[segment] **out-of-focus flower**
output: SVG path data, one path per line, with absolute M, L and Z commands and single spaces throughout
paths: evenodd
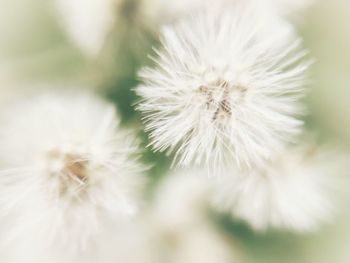
M 62 20 L 63 25 L 72 41 L 78 45 L 82 50 L 86 54 L 93 57 L 97 55 L 101 49 L 109 32 L 113 26 L 114 20 L 114 15 L 115 3 L 118 1 L 112 0 L 56 0 L 56 4 Z
M 239 246 L 224 234 L 217 230 L 214 226 L 207 222 L 197 222 L 197 224 L 183 225 L 182 228 L 173 228 L 163 225 L 159 225 L 157 220 L 153 217 L 147 217 L 140 220 L 133 228 L 123 232 L 118 233 L 118 240 L 105 245 L 110 247 L 114 247 L 115 257 L 115 262 L 141 263 L 162 263 L 166 262 L 173 263 L 191 263 L 195 262 L 212 263 L 220 262 L 221 263 L 241 262 L 242 253 L 239 249 Z M 94 261 L 97 262 L 106 262 L 104 261 Z
M 162 251 L 161 260 L 158 262 L 163 262 L 176 263 L 180 262 L 187 263 L 197 262 L 210 263 L 223 262 L 221 263 L 241 262 L 237 247 L 226 239 L 224 235 L 216 230 L 211 225 L 192 225 L 180 232 L 170 232 L 164 231 L 160 233 L 160 237 L 158 240 L 158 251 Z
M 263 168 L 259 169 L 243 171 L 231 170 L 229 175 L 224 176 L 218 180 L 217 186 L 214 196 L 214 206 L 220 210 L 231 213 L 233 217 L 244 220 L 257 230 L 264 230 L 270 227 L 295 231 L 313 231 L 319 228 L 320 225 L 327 222 L 332 218 L 334 210 L 332 196 L 332 188 L 334 185 L 334 178 L 336 170 L 334 164 L 328 153 L 320 152 L 316 149 L 307 148 L 303 149 L 292 149 L 291 151 L 277 157 L 270 164 Z
M 211 184 L 210 180 L 201 174 L 204 172 L 193 170 L 191 171 L 178 171 L 171 174 L 161 182 L 150 210 L 145 224 L 146 232 L 150 239 L 148 247 L 148 250 L 153 250 L 156 256 L 157 262 L 185 263 L 196 262 L 210 263 L 219 262 L 239 262 L 240 255 L 235 246 L 225 235 L 215 228 L 209 219 L 208 215 Z
M 210 196 L 211 186 L 210 180 L 204 176 L 202 171 L 196 170 L 191 170 L 187 171 L 181 170 L 167 176 L 160 185 L 155 198 L 152 208 L 152 212 L 157 221 L 159 221 L 159 225 L 167 225 L 169 229 L 173 229 L 179 226 L 187 225 L 197 221 L 201 221 L 206 217 L 206 213 L 208 209 L 208 201 Z
M 168 27 L 163 30 L 162 39 L 163 47 L 157 51 L 156 68 L 146 68 L 139 74 L 145 83 L 137 88 L 137 93 L 142 97 L 137 109 L 143 113 L 146 130 L 150 132 L 151 144 L 155 150 L 161 151 L 176 152 L 175 163 L 182 166 L 194 164 L 206 164 L 218 169 L 225 164 L 235 162 L 241 165 L 260 165 L 274 154 L 284 148 L 286 142 L 290 141 L 300 130 L 301 122 L 295 116 L 300 113 L 298 98 L 302 94 L 304 73 L 309 64 L 299 62 L 305 53 L 300 50 L 300 41 L 288 27 L 276 26 L 272 23 L 267 23 L 254 5 L 239 3 L 218 12 L 209 9 L 194 18 L 180 23 L 174 27 Z
M 136 24 L 143 27 L 152 20 L 154 15 L 152 10 L 155 6 L 151 4 L 156 0 L 56 0 L 56 6 L 64 27 L 66 30 L 68 35 L 77 46 L 81 48 L 83 52 L 91 58 L 95 58 L 100 52 L 110 34 L 114 34 L 113 27 L 126 27 L 133 28 Z
M 99 236 L 112 224 L 128 218 L 137 211 L 143 180 L 141 174 L 143 168 L 135 159 L 138 151 L 135 145 L 135 138 L 120 128 L 114 107 L 90 95 L 76 92 L 45 94 L 25 100 L 5 111 L 1 119 L 0 152 L 1 159 L 0 184 L 0 213 L 7 220 L 12 217 L 11 224 L 2 233 L 1 241 L 5 244 L 21 243 L 24 239 L 30 242 L 41 241 L 44 247 L 64 248 L 65 252 L 78 252 L 97 241 Z

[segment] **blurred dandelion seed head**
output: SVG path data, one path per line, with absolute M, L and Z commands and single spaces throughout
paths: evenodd
M 142 175 L 144 168 L 136 159 L 137 151 L 137 146 L 135 138 L 119 127 L 118 120 L 114 107 L 103 101 L 83 92 L 63 92 L 59 93 L 41 95 L 20 102 L 18 106 L 10 109 L 3 120 L 3 127 L 1 139 L 1 155 L 3 162 L 3 169 L 0 173 L 2 181 L 6 181 L 6 190 L 0 197 L 3 212 L 10 213 L 20 213 L 18 220 L 26 220 L 29 228 L 40 227 L 43 235 L 53 233 L 53 238 L 59 240 L 63 245 L 67 238 L 77 241 L 76 247 L 82 246 L 87 242 L 103 228 L 103 222 L 110 219 L 119 220 L 134 214 L 137 210 L 143 182 Z M 24 114 L 20 120 L 12 118 L 13 114 Z M 16 192 L 23 193 L 15 200 L 11 200 L 11 196 L 16 195 Z M 83 214 L 85 218 L 83 224 L 80 219 Z M 32 207 L 32 209 L 23 209 L 23 207 Z M 15 154 L 9 153 L 10 148 Z
M 299 232 L 316 231 L 322 225 L 330 221 L 334 215 L 333 199 L 334 199 L 332 188 L 335 182 L 334 177 L 333 161 L 331 161 L 334 157 L 331 153 L 324 150 L 316 150 L 312 147 L 303 147 L 305 148 L 291 149 L 277 157 L 264 168 L 244 171 L 239 171 L 232 169 L 217 182 L 214 198 L 214 206 L 223 211 L 231 213 L 233 217 L 243 220 L 251 225 L 254 229 L 262 231 L 268 228 L 286 229 L 292 231 L 301 231 Z

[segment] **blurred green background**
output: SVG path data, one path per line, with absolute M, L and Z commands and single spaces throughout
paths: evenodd
M 152 45 L 157 45 L 157 24 L 150 30 L 143 31 L 138 28 L 138 21 L 131 21 L 126 17 L 120 17 L 126 21 L 115 26 L 116 36 L 108 38 L 104 50 L 96 61 L 86 58 L 76 46 L 71 43 L 58 21 L 52 1 L 42 0 L 1 0 L 0 17 L 0 102 L 6 101 L 8 97 L 25 89 L 33 89 L 47 85 L 87 87 L 94 89 L 103 96 L 115 103 L 121 113 L 124 126 L 136 126 L 141 130 L 140 117 L 133 109 L 132 105 L 137 99 L 132 89 L 138 82 L 135 74 L 140 67 L 148 62 L 147 57 Z M 350 14 L 350 0 L 316 0 L 316 4 L 297 19 L 296 24 L 300 33 L 304 37 L 305 43 L 315 61 L 310 74 L 311 84 L 306 100 L 308 112 L 306 119 L 306 128 L 321 142 L 333 141 L 345 147 L 350 146 Z M 235 224 L 225 218 L 217 218 L 218 222 L 223 229 L 234 236 L 246 253 L 246 262 L 272 263 L 276 262 L 293 263 L 297 262 L 320 263 L 350 263 L 350 214 L 347 204 L 350 198 L 345 189 L 350 186 L 348 178 L 344 178 L 344 189 L 341 193 L 343 207 L 337 216 L 336 222 L 323 228 L 319 233 L 302 235 L 276 232 L 256 235 L 243 225 Z M 150 172 L 153 183 L 166 172 L 169 166 L 169 159 L 161 154 L 155 154 L 146 149 L 145 161 L 154 164 Z M 140 131 L 144 146 L 147 144 L 147 136 Z

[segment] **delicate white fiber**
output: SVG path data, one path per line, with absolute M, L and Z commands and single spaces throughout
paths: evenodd
M 45 246 L 63 247 L 67 251 L 77 251 L 98 240 L 94 240 L 111 221 L 116 222 L 134 214 L 137 210 L 142 178 L 140 174 L 142 167 L 134 158 L 138 151 L 135 145 L 135 138 L 119 127 L 118 117 L 113 106 L 81 91 L 39 95 L 22 101 L 6 111 L 1 118 L 0 151 L 2 169 L 0 173 L 0 214 L 6 218 L 14 218 L 11 225 L 2 236 L 2 242 L 7 242 L 26 239 L 26 234 L 33 235 L 40 240 L 44 240 Z
M 333 215 L 332 188 L 334 182 L 332 178 L 336 176 L 328 154 L 312 149 L 294 149 L 280 156 L 264 168 L 246 171 L 238 171 L 233 169 L 225 176 L 219 178 L 214 196 L 214 206 L 220 210 L 231 213 L 233 217 L 243 220 L 250 224 L 255 230 L 265 230 L 270 227 L 274 228 L 291 230 L 300 232 L 317 230 L 321 225 L 329 221 Z
M 304 73 L 309 64 L 299 62 L 306 52 L 300 50 L 300 41 L 289 27 L 282 24 L 275 25 L 266 20 L 253 5 L 240 3 L 216 11 L 208 10 L 193 18 L 179 23 L 174 27 L 165 27 L 162 34 L 162 47 L 158 50 L 154 68 L 144 68 L 140 74 L 144 84 L 136 89 L 141 98 L 138 108 L 143 114 L 146 130 L 150 132 L 151 144 L 156 151 L 175 152 L 175 164 L 182 166 L 194 164 L 205 164 L 217 169 L 233 162 L 242 165 L 261 165 L 275 153 L 281 150 L 299 132 L 302 122 L 295 117 L 300 113 L 298 99 L 302 93 Z

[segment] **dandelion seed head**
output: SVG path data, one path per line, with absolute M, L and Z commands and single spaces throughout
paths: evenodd
M 271 228 L 301 232 L 305 232 L 314 231 L 324 224 L 329 222 L 332 218 L 334 213 L 334 207 L 332 194 L 334 183 L 334 168 L 327 153 L 321 152 L 310 147 L 304 149 L 293 149 L 285 154 L 278 157 L 268 165 L 262 169 L 248 170 L 244 172 L 233 169 L 227 175 L 222 177 L 216 184 L 216 188 L 214 192 L 214 207 L 221 211 L 231 213 L 233 217 L 246 222 L 256 230 L 261 231 Z
M 50 246 L 68 246 L 73 251 L 78 251 L 93 241 L 111 221 L 126 220 L 137 212 L 143 183 L 142 175 L 143 167 L 136 159 L 138 152 L 135 136 L 120 127 L 118 117 L 113 106 L 89 94 L 72 92 L 63 92 L 35 96 L 21 101 L 15 106 L 9 108 L 1 118 L 2 124 L 0 153 L 2 161 L 2 169 L 0 173 L 0 186 L 2 190 L 0 197 L 0 208 L 3 214 L 8 215 L 18 214 L 16 227 L 8 230 L 7 238 L 14 240 L 18 237 L 23 238 L 24 233 L 36 231 L 37 235 L 45 238 Z
M 240 255 L 237 248 L 226 239 L 224 235 L 217 231 L 208 216 L 209 205 L 209 201 L 211 190 L 211 181 L 202 174 L 206 171 L 191 169 L 187 170 L 180 170 L 169 174 L 159 185 L 154 198 L 153 205 L 150 207 L 148 216 L 145 221 L 148 223 L 143 225 L 148 232 L 148 237 L 153 239 L 147 249 L 155 254 L 158 262 L 192 262 L 196 261 L 205 262 L 233 262 L 240 261 Z M 203 250 L 204 247 L 209 249 Z
M 155 150 L 175 153 L 175 164 L 182 166 L 205 164 L 218 168 L 225 164 L 235 162 L 242 166 L 261 165 L 274 153 L 280 151 L 299 131 L 302 123 L 296 117 L 301 111 L 298 100 L 302 93 L 304 81 L 304 73 L 309 64 L 300 61 L 306 53 L 300 49 L 300 41 L 290 27 L 283 23 L 276 26 L 272 23 L 265 21 L 253 5 L 239 3 L 219 12 L 207 10 L 191 19 L 180 22 L 177 26 L 164 28 L 162 35 L 162 48 L 157 51 L 157 56 L 154 60 L 156 67 L 143 69 L 140 74 L 144 84 L 138 87 L 137 91 L 141 98 L 138 108 L 143 114 L 146 130 L 150 132 L 151 144 Z
M 157 225 L 166 227 L 174 230 L 178 228 L 182 228 L 185 225 L 190 225 L 194 222 L 203 221 L 203 220 L 208 209 L 208 202 L 210 195 L 210 180 L 203 175 L 203 171 L 192 169 L 188 170 L 190 171 L 182 170 L 170 173 L 159 185 L 152 208 L 152 212 L 154 219 L 157 223 Z

